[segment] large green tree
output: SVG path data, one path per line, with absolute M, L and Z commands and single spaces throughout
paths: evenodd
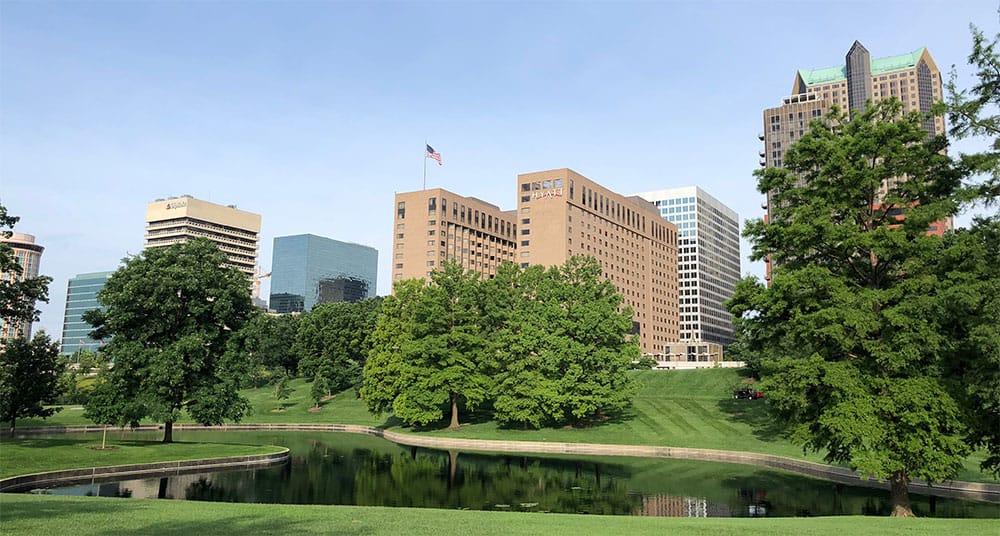
M 27 278 L 21 277 L 23 270 L 9 245 L 0 240 L 0 318 L 12 323 L 31 322 L 38 319 L 39 312 L 35 307 L 37 302 L 48 302 L 48 288 L 51 278 L 46 276 L 39 276 Z M 10 238 L 15 224 L 19 221 L 18 217 L 8 215 L 7 208 L 0 204 L 0 238 Z
M 762 364 L 763 388 L 768 394 L 770 408 L 791 427 L 793 437 L 809 449 L 825 452 L 827 461 L 847 463 L 865 474 L 890 481 L 894 515 L 912 515 L 907 495 L 911 478 L 939 481 L 954 476 L 968 452 L 960 406 L 949 392 L 943 359 L 947 340 L 942 336 L 936 313 L 939 283 L 921 261 L 943 247 L 943 238 L 926 234 L 928 229 L 957 210 L 956 194 L 966 171 L 945 154 L 947 143 L 943 136 L 928 138 L 919 114 L 903 114 L 897 100 L 876 102 L 850 120 L 835 108 L 823 121 L 813 121 L 807 134 L 787 152 L 784 168 L 769 168 L 757 172 L 760 192 L 773 192 L 770 222 L 749 221 L 746 232 L 753 245 L 752 259 L 759 260 L 769 256 L 774 263 L 770 288 L 752 280 L 741 283 L 730 305 L 743 333 L 758 337 L 751 345 L 769 356 Z
M 246 276 L 236 269 L 225 266 L 226 257 L 213 242 L 199 238 L 183 244 L 145 250 L 141 255 L 128 259 L 111 277 L 97 297 L 104 310 L 89 310 L 83 318 L 95 327 L 94 338 L 111 340 L 103 349 L 114 365 L 103 373 L 87 406 L 87 411 L 102 423 L 137 425 L 141 418 L 150 417 L 165 424 L 164 443 L 172 442 L 172 426 L 184 409 L 196 421 L 203 424 L 220 424 L 227 419 L 239 420 L 249 408 L 247 401 L 239 395 L 235 375 L 237 354 L 226 350 L 229 336 L 243 327 L 251 312 L 250 287 Z
M 323 377 L 331 390 L 338 391 L 351 387 L 360 388 L 362 371 L 369 349 L 366 341 L 375 326 L 382 298 L 375 298 L 356 302 L 334 302 L 317 305 L 301 320 L 292 350 L 299 356 L 299 373 L 306 378 Z
M 485 358 L 488 346 L 479 318 L 482 308 L 478 278 L 472 271 L 465 271 L 457 262 L 448 262 L 432 274 L 430 283 L 418 296 L 413 308 L 409 330 L 411 338 L 402 343 L 400 350 L 407 367 L 407 382 L 393 404 L 394 414 L 405 422 L 425 425 L 442 419 L 446 411 L 450 412 L 450 428 L 458 428 L 460 404 L 472 409 L 486 400 L 491 390 L 491 383 Z
M 412 279 L 395 282 L 393 289 L 395 293 L 383 299 L 375 326 L 368 339 L 369 352 L 363 368 L 363 379 L 360 394 L 370 412 L 379 415 L 392 412 L 395 400 L 403 391 L 410 379 L 409 375 L 411 368 L 402 353 L 402 347 L 412 339 L 410 328 L 412 324 L 414 307 L 425 287 L 422 281 Z
M 9 423 L 9 431 L 14 432 L 17 418 L 34 417 L 46 418 L 57 412 L 60 408 L 44 407 L 46 403 L 52 404 L 58 395 L 59 379 L 65 366 L 59 358 L 59 344 L 50 340 L 44 332 L 39 332 L 29 341 L 19 337 L 8 341 L 3 349 L 0 349 L 0 421 Z
M 634 386 L 629 370 L 632 362 L 640 358 L 639 343 L 628 335 L 633 325 L 631 308 L 621 308 L 622 299 L 612 282 L 601 280 L 600 264 L 591 257 L 572 257 L 563 266 L 547 269 L 537 266 L 521 270 L 509 264 L 502 267 L 494 279 L 486 283 L 487 302 L 485 319 L 489 324 L 493 348 L 488 355 L 496 361 L 494 377 L 497 386 L 494 403 L 494 418 L 503 423 L 531 426 L 572 424 L 576 426 L 589 424 L 622 410 L 631 403 Z

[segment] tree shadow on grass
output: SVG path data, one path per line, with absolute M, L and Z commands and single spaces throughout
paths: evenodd
M 758 439 L 764 441 L 775 441 L 787 439 L 788 431 L 778 418 L 770 414 L 764 399 L 746 399 L 724 398 L 718 402 L 718 407 L 727 417 L 729 421 L 749 425 L 754 436 Z
M 28 530 L 33 527 L 55 531 L 66 528 L 61 523 L 97 518 L 105 525 L 101 528 L 109 534 L 120 533 L 169 535 L 186 536 L 190 534 L 293 534 L 304 528 L 315 529 L 316 523 L 311 520 L 294 520 L 286 516 L 270 517 L 265 509 L 237 515 L 226 515 L 226 507 L 218 508 L 211 504 L 194 506 L 186 515 L 171 519 L 164 519 L 164 515 L 149 515 L 144 501 L 129 499 L 97 498 L 82 500 L 69 500 L 48 497 L 42 500 L 22 501 L 4 501 L 3 505 L 5 528 Z M 353 525 L 345 523 L 337 525 L 336 534 L 371 534 L 373 527 L 369 522 L 354 521 Z M 337 512 L 330 512 L 336 517 L 345 517 Z

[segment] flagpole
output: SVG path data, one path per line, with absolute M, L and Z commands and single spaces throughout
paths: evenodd
M 426 162 L 427 158 L 426 149 L 427 144 L 425 139 L 425 156 L 423 160 L 423 190 L 426 190 Z

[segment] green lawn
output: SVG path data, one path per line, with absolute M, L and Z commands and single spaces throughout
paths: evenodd
M 0 478 L 46 471 L 133 464 L 275 453 L 280 451 L 281 447 L 215 443 L 176 442 L 169 444 L 163 444 L 157 441 L 110 439 L 107 444 L 112 450 L 97 450 L 101 445 L 101 436 L 97 434 L 83 439 L 71 436 L 51 438 L 32 437 L 12 439 L 5 438 L 0 444 Z
M 731 396 L 733 388 L 743 380 L 742 371 L 731 369 L 703 369 L 687 371 L 644 371 L 635 373 L 640 386 L 633 408 L 624 416 L 588 429 L 563 428 L 559 429 L 525 430 L 499 428 L 494 422 L 463 415 L 461 430 L 414 430 L 403 427 L 391 416 L 372 417 L 353 391 L 349 390 L 324 403 L 318 412 L 309 411 L 313 405 L 309 395 L 310 384 L 300 378 L 290 382 L 293 392 L 290 398 L 279 402 L 274 398 L 273 387 L 244 391 L 255 411 L 242 422 L 253 423 L 294 423 L 309 424 L 336 423 L 378 426 L 406 432 L 461 438 L 650 445 L 718 449 L 764 453 L 822 462 L 822 455 L 814 453 L 803 453 L 802 449 L 783 438 L 768 417 L 763 400 L 734 400 Z M 47 420 L 23 420 L 17 426 L 88 424 L 79 409 L 67 408 Z M 980 454 L 969 458 L 957 479 L 971 481 L 999 482 L 996 478 L 978 471 Z
M 0 498 L 0 529 L 4 534 L 39 535 L 71 533 L 77 536 L 108 534 L 175 535 L 202 534 L 288 534 L 307 535 L 332 534 L 465 536 L 478 535 L 521 535 L 574 536 L 596 534 L 662 535 L 666 534 L 715 536 L 752 534 L 781 536 L 792 534 L 803 536 L 835 534 L 880 535 L 997 534 L 998 525 L 995 520 L 914 518 L 902 519 L 853 516 L 810 518 L 746 519 L 734 518 L 674 518 L 511 513 L 401 508 L 243 504 L 161 500 L 145 501 L 127 499 L 2 494 Z

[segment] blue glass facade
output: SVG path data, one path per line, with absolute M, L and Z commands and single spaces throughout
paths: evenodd
M 335 240 L 310 234 L 274 238 L 269 308 L 279 313 L 286 313 L 311 310 L 316 304 L 337 301 L 347 301 L 351 302 L 374 297 L 376 292 L 378 254 L 374 248 Z
M 82 349 L 97 351 L 103 342 L 90 339 L 89 334 L 94 328 L 82 319 L 83 312 L 100 307 L 97 301 L 97 294 L 103 287 L 113 272 L 99 272 L 76 275 L 68 281 L 67 297 L 62 334 L 62 354 L 71 355 Z

